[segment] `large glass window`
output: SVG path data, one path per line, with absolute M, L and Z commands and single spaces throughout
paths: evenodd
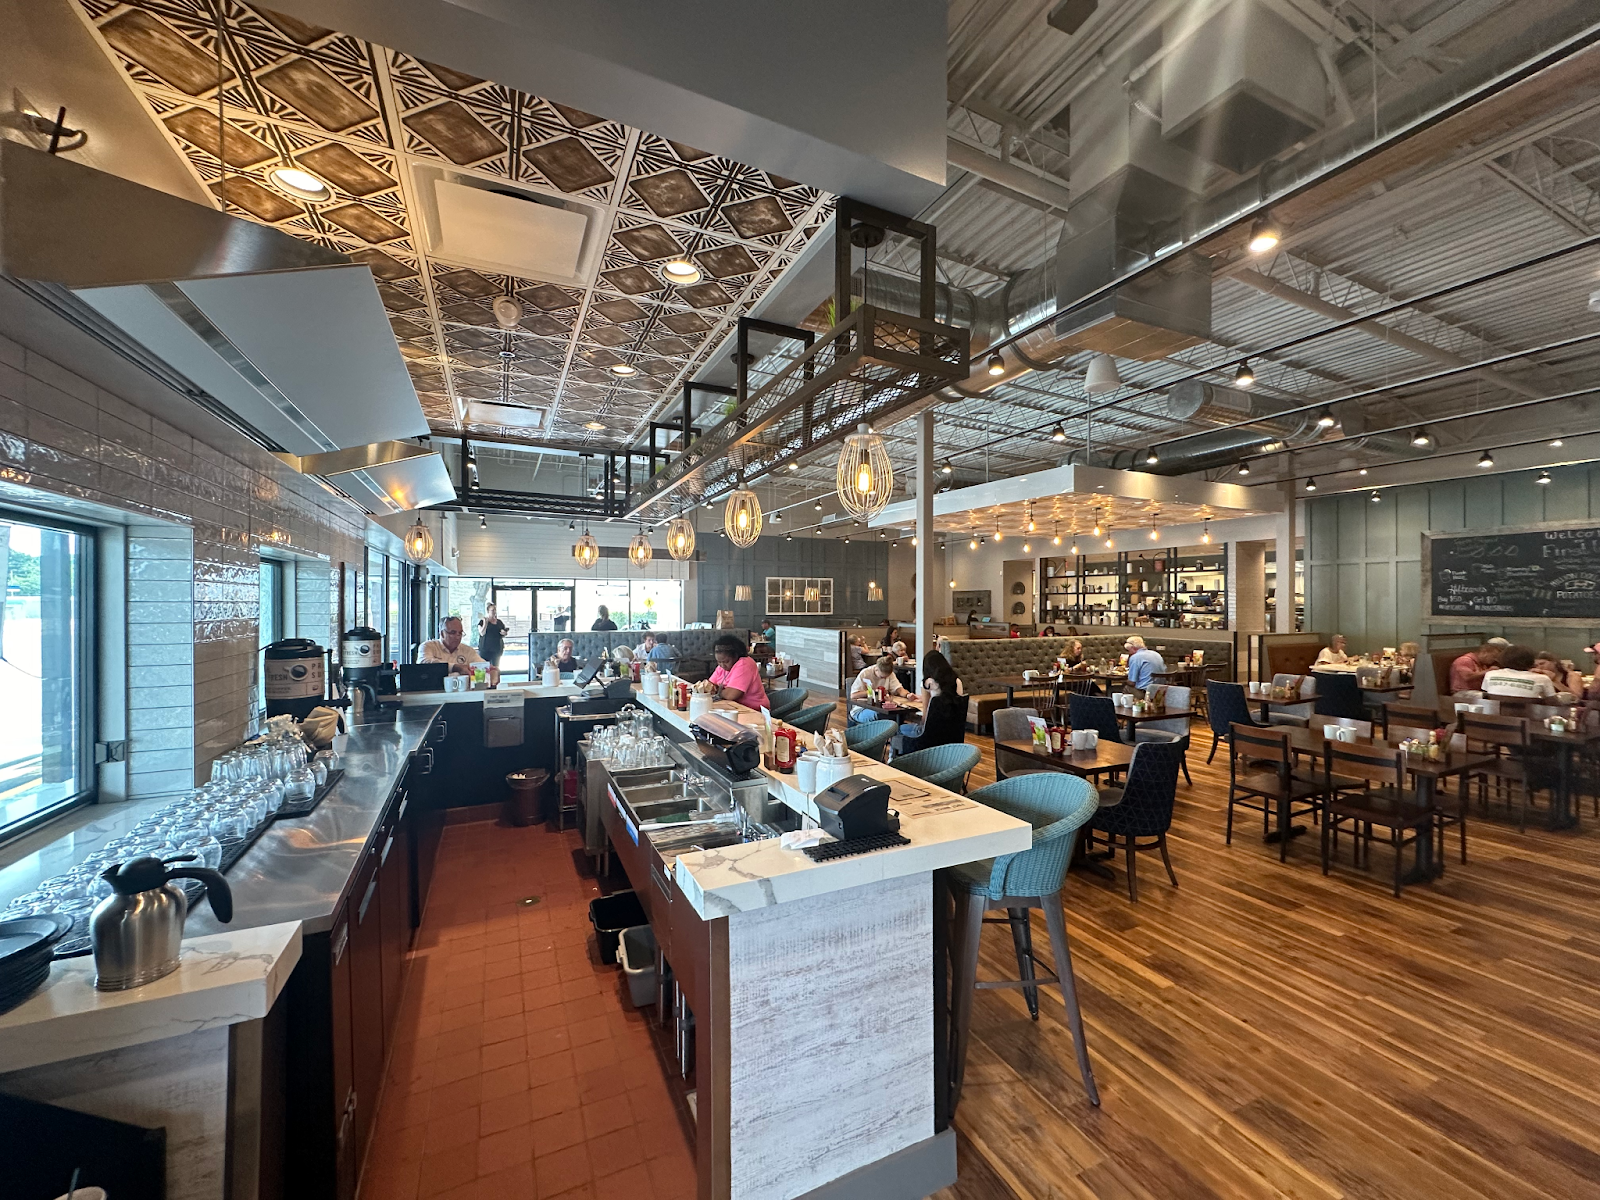
M 407 640 L 402 615 L 402 588 L 403 564 L 398 560 L 385 556 L 385 571 L 387 602 L 386 623 L 382 627 L 388 635 L 388 659 L 399 662 L 406 661 L 408 656 L 408 647 L 404 644 Z
M 285 598 L 287 570 L 283 562 L 262 558 L 259 564 L 259 596 L 258 647 L 262 649 L 285 636 L 286 603 Z M 258 700 L 264 707 L 264 672 L 258 671 Z
M 94 538 L 88 531 L 44 525 L 0 515 L 0 572 L 5 581 L 5 600 L 0 615 L 0 839 L 92 794 L 92 781 L 89 748 L 92 737 L 91 639 L 88 621 Z

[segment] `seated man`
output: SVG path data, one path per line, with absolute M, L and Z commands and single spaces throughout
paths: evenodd
M 1527 646 L 1511 645 L 1501 652 L 1499 665 L 1485 673 L 1482 679 L 1481 690 L 1486 697 L 1497 697 L 1527 699 L 1542 699 L 1556 697 L 1557 689 L 1548 675 L 1533 670 L 1536 659 L 1535 652 Z
M 1346 637 L 1341 634 L 1334 634 L 1330 640 L 1330 644 L 1319 651 L 1313 665 L 1319 665 L 1328 664 L 1341 665 L 1350 661 L 1350 657 L 1346 651 Z
M 656 664 L 661 667 L 670 665 L 674 659 L 675 655 L 665 636 L 658 634 L 647 634 L 642 644 L 642 657 L 646 660 Z
M 444 663 L 449 665 L 449 674 L 472 675 L 474 665 L 481 664 L 487 667 L 488 678 L 491 685 L 497 685 L 500 672 L 482 656 L 476 648 L 463 642 L 464 628 L 462 619 L 458 616 L 449 616 L 442 622 L 440 638 L 424 642 L 420 649 L 420 661 L 424 663 Z
M 1501 651 L 1499 647 L 1486 642 L 1475 649 L 1461 654 L 1452 662 L 1449 673 L 1448 688 L 1450 693 L 1460 699 L 1463 693 L 1475 693 L 1481 690 L 1482 682 L 1486 672 L 1500 661 Z
M 1166 668 L 1163 658 L 1157 651 L 1147 648 L 1141 635 L 1130 635 L 1125 642 L 1124 649 L 1128 654 L 1128 681 L 1134 688 L 1145 689 L 1157 682 L 1157 674 L 1165 672 Z
M 561 639 L 558 643 L 556 656 L 558 670 L 565 672 L 573 672 L 578 670 L 582 664 L 573 657 L 574 643 L 572 639 Z

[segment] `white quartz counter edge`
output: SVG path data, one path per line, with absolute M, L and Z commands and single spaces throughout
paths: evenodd
M 15 1009 L 0 1015 L 0 1074 L 265 1017 L 301 956 L 301 924 L 295 921 L 184 939 L 178 969 L 161 980 L 122 992 L 95 991 L 93 956 L 57 961 L 43 987 Z
M 960 803 L 949 811 L 912 817 L 902 815 L 901 831 L 911 844 L 822 863 L 813 862 L 799 850 L 783 850 L 776 839 L 686 853 L 676 859 L 675 876 L 685 896 L 701 916 L 709 919 L 1024 850 L 1033 843 L 1029 824 L 929 784 L 860 755 L 852 755 L 855 772 L 910 787 Z M 796 811 L 815 818 L 816 809 L 811 797 L 795 788 L 785 777 L 764 769 L 771 794 Z M 662 719 L 687 733 L 688 717 L 657 699 L 636 694 L 635 700 Z M 720 709 L 741 707 L 719 701 Z
M 429 691 L 425 692 L 413 691 L 400 693 L 402 707 L 444 704 L 483 703 L 485 696 L 490 694 L 490 689 L 471 689 L 461 692 Z M 521 693 L 527 698 L 568 698 L 587 694 L 584 689 L 570 684 L 548 687 L 540 685 L 509 683 L 502 682 L 501 687 L 493 690 L 498 694 L 515 691 Z

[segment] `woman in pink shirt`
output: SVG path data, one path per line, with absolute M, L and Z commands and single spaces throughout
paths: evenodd
M 742 639 L 729 635 L 718 639 L 714 645 L 714 653 L 718 666 L 709 679 L 718 687 L 718 698 L 737 702 L 751 708 L 768 709 L 769 703 L 760 676 L 759 667 L 749 655 Z

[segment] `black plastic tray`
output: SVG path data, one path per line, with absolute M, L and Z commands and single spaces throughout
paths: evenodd
M 285 802 L 274 815 L 275 820 L 293 819 L 307 815 L 317 807 L 343 776 L 345 769 L 337 768 L 329 771 L 325 782 L 310 800 L 305 801 Z

